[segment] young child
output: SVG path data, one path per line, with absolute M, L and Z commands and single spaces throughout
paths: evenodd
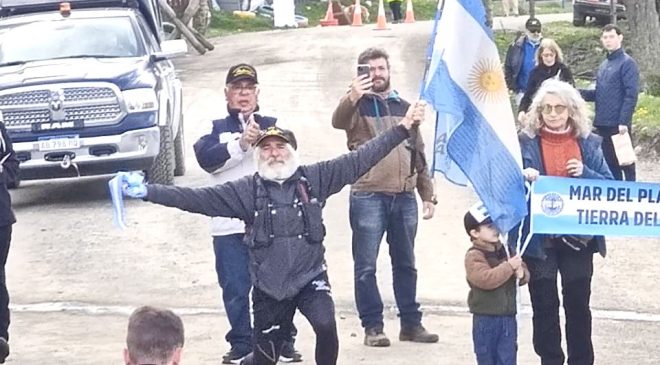
M 464 227 L 470 237 L 472 244 L 465 257 L 465 265 L 468 283 L 471 287 L 468 298 L 468 305 L 473 317 L 473 342 L 478 365 L 515 365 L 517 348 L 516 301 L 516 277 L 520 278 L 520 286 L 529 280 L 529 272 L 519 256 L 509 258 L 504 246 L 500 241 L 500 234 L 482 204 L 478 203 L 465 214 Z

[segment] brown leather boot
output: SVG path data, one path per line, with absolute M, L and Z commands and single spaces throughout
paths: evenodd
M 434 343 L 439 341 L 439 338 L 437 334 L 433 334 L 428 332 L 423 326 L 419 325 L 419 326 L 408 328 L 402 327 L 399 336 L 399 341 L 407 341 L 423 343 Z
M 384 333 L 382 329 L 376 328 L 368 328 L 370 329 L 365 329 L 365 333 L 364 344 L 371 347 L 386 347 L 390 346 L 390 341 Z

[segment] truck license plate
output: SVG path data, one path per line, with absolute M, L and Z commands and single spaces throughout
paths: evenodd
M 39 151 L 50 151 L 61 150 L 76 149 L 80 147 L 80 141 L 78 136 L 67 136 L 65 137 L 61 137 L 45 139 L 39 140 Z

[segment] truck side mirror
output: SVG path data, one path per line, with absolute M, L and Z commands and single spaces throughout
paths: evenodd
M 161 42 L 161 51 L 156 53 L 152 55 L 152 59 L 154 62 L 163 60 L 183 55 L 187 53 L 187 43 L 182 39 L 177 39 L 175 40 L 166 40 Z

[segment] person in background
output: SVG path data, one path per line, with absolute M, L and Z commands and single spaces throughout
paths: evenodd
M 390 346 L 390 341 L 384 332 L 383 304 L 376 281 L 376 265 L 381 241 L 386 232 L 392 266 L 393 286 L 401 324 L 398 340 L 428 343 L 438 342 L 438 335 L 427 331 L 421 323 L 422 316 L 416 296 L 417 278 L 414 249 L 418 220 L 418 205 L 415 195 L 416 188 L 421 198 L 424 219 L 430 219 L 434 213 L 436 201 L 425 155 L 422 137 L 415 128 L 411 133 L 416 135 L 397 148 L 351 186 L 349 216 L 352 232 L 352 248 L 354 263 L 355 297 L 360 319 L 365 332 L 364 342 L 366 346 L 385 347 Z M 403 120 L 409 105 L 391 85 L 389 56 L 385 50 L 378 48 L 368 48 L 358 56 L 358 64 L 370 66 L 369 75 L 359 75 L 353 79 L 349 91 L 340 100 L 332 116 L 332 126 L 346 131 L 348 150 L 354 150 L 383 133 Z
M 535 66 L 535 55 L 542 39 L 542 26 L 540 21 L 535 18 L 529 18 L 525 24 L 525 33 L 516 38 L 509 47 L 506 53 L 505 66 L 505 79 L 508 89 L 514 94 L 516 105 L 518 106 L 527 88 L 529 75 Z
M 621 29 L 614 25 L 610 24 L 602 28 L 601 41 L 608 54 L 606 58 L 600 65 L 598 69 L 595 90 L 580 90 L 581 95 L 586 101 L 595 102 L 595 112 L 594 121 L 595 133 L 604 138 L 602 146 L 606 161 L 613 176 L 617 180 L 636 181 L 636 168 L 634 163 L 626 166 L 621 166 L 616 156 L 611 136 L 618 134 L 632 134 L 632 119 L 636 106 L 640 89 L 639 85 L 640 75 L 637 63 L 631 56 L 626 53 L 622 47 L 623 35 Z
M 400 23 L 403 19 L 401 9 L 402 4 L 402 0 L 387 0 L 392 14 L 392 23 L 395 24 Z
M 568 66 L 563 63 L 563 54 L 561 49 L 553 39 L 547 38 L 542 40 L 536 54 L 536 67 L 531 71 L 526 90 L 519 106 L 518 121 L 522 124 L 524 120 L 524 116 L 527 112 L 531 103 L 532 99 L 539 88 L 544 81 L 551 78 L 569 83 L 574 86 L 574 81 L 572 73 Z

